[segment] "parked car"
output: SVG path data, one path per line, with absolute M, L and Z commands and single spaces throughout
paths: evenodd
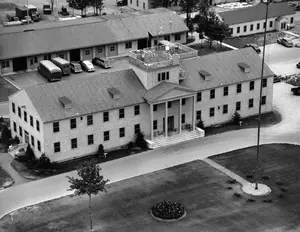
M 95 65 L 99 66 L 103 68 L 110 68 L 112 67 L 111 64 L 110 60 L 105 58 L 102 58 L 96 57 L 92 59 L 92 63 Z
M 295 88 L 291 88 L 291 90 L 293 93 L 295 95 L 299 96 L 300 94 L 300 87 L 293 87 Z
M 17 159 L 22 156 L 25 156 L 26 154 L 26 152 L 24 148 L 19 149 L 17 152 L 16 152 L 14 157 Z
M 44 5 L 43 6 L 43 13 L 46 14 L 51 14 L 52 13 L 51 6 L 48 4 Z
M 247 48 L 245 47 L 250 47 L 254 49 L 258 54 L 262 52 L 261 51 L 258 45 L 256 44 L 247 44 L 243 47 Z
M 277 39 L 277 43 L 282 45 L 286 47 L 292 47 L 294 46 L 293 42 L 290 38 L 284 37 L 280 37 Z
M 300 69 L 300 63 L 299 61 L 296 65 L 297 68 Z
M 71 72 L 76 73 L 81 73 L 82 71 L 81 64 L 77 62 L 71 62 L 70 64 Z
M 117 0 L 116 3 L 117 1 L 117 6 L 126 6 L 127 4 L 127 0 Z
M 95 69 L 93 65 L 90 61 L 86 60 L 84 61 L 80 61 L 80 62 L 82 69 L 88 72 L 94 72 L 95 70 Z

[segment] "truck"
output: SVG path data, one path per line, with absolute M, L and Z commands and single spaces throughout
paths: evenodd
M 40 20 L 40 16 L 38 12 L 36 7 L 32 5 L 28 5 L 28 9 L 27 6 L 18 6 L 15 8 L 16 14 L 16 18 L 17 16 L 20 20 L 25 19 L 25 15 L 26 17 L 29 12 L 29 15 L 34 22 L 36 22 Z
M 7 18 L 9 22 L 15 21 L 19 21 L 19 18 L 14 15 L 10 14 L 6 14 Z
M 52 14 L 51 6 L 48 4 L 44 5 L 43 6 L 43 13 L 46 14 Z

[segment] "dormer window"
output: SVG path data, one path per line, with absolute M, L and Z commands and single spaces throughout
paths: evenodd
M 167 72 L 158 73 L 158 82 L 162 81 L 169 80 L 169 71 Z
M 238 63 L 238 65 L 242 70 L 243 72 L 248 73 L 250 72 L 250 66 L 248 64 L 241 62 L 242 63 Z

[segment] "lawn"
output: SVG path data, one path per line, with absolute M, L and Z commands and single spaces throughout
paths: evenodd
M 224 43 L 231 45 L 237 48 L 242 48 L 247 44 L 258 44 L 259 46 L 263 46 L 263 40 L 264 38 L 263 33 L 258 33 L 260 34 L 256 34 L 247 36 L 235 37 L 224 40 Z M 278 37 L 286 37 L 297 38 L 283 32 L 276 32 L 272 31 L 274 32 L 268 32 L 266 38 L 266 44 L 269 44 L 276 43 Z
M 213 43 L 211 48 L 210 49 L 209 43 L 205 40 L 203 40 L 203 43 L 191 45 L 188 47 L 194 48 L 192 49 L 198 50 L 198 56 L 208 55 L 209 54 L 222 52 L 227 51 L 233 50 L 229 48 L 221 45 L 217 43 Z
M 18 92 L 18 89 L 2 78 L 0 76 L 0 102 L 3 102 L 8 101 L 8 96 L 16 92 L 17 90 Z
M 3 170 L 1 166 L 0 167 L 0 188 L 2 187 L 4 183 L 12 182 L 13 180 L 7 172 Z
M 93 215 L 95 231 L 107 232 L 114 231 L 130 232 L 135 231 L 151 232 L 162 231 L 166 232 L 183 231 L 192 232 L 196 231 L 217 232 L 247 231 L 251 232 L 274 231 L 299 231 L 300 227 L 300 200 L 297 196 L 300 186 L 298 182 L 300 159 L 298 155 L 300 151 L 300 146 L 284 145 L 270 145 L 262 147 L 262 158 L 267 174 L 271 176 L 268 185 L 272 188 L 272 192 L 269 196 L 261 197 L 251 197 L 241 192 L 239 184 L 228 184 L 228 177 L 201 161 L 196 161 L 140 176 L 108 185 L 108 193 L 99 195 L 93 198 Z M 89 231 L 88 210 L 88 197 L 65 197 L 16 211 L 14 215 L 17 231 L 46 232 L 51 231 L 78 232 Z M 214 160 L 225 165 L 243 176 L 253 168 L 255 157 L 255 148 L 248 148 L 213 157 Z M 148 210 L 152 205 L 163 200 L 169 200 L 179 202 L 186 208 L 187 216 L 180 221 L 169 223 L 158 222 L 150 216 Z M 272 183 L 277 180 L 283 181 L 289 190 L 284 193 L 284 198 L 278 198 L 279 187 Z M 0 220 L 0 229 L 6 231 L 10 223 L 10 217 L 6 216 Z M 272 199 L 273 203 L 264 203 L 263 199 Z M 235 197 L 233 193 L 241 193 L 241 198 Z M 247 202 L 249 198 L 254 199 L 256 202 Z M 234 189 L 227 189 L 230 185 Z M 268 164 L 264 161 L 268 160 Z
M 226 124 L 224 124 L 217 126 L 213 126 L 205 128 L 205 135 L 208 136 L 234 130 L 250 128 L 254 128 L 258 126 L 258 122 L 257 120 L 258 116 L 250 116 L 252 117 L 244 118 L 242 120 L 242 125 L 240 126 L 235 124 L 231 122 Z M 280 113 L 274 110 L 273 112 L 266 113 L 261 115 L 261 125 L 262 127 L 266 127 L 277 124 L 278 123 L 282 120 Z

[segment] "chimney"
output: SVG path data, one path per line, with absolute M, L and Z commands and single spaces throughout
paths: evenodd
M 110 87 L 112 88 L 108 88 L 107 90 L 110 94 L 112 97 L 112 98 L 116 100 L 120 98 L 120 93 L 118 89 L 114 87 Z
M 212 79 L 212 78 L 211 74 L 204 70 L 202 70 L 198 71 L 198 72 L 202 78 L 206 81 L 208 81 Z
M 68 98 L 65 96 L 61 97 L 60 96 L 59 100 L 63 106 L 65 110 L 66 109 L 71 109 L 72 107 L 72 101 Z
M 238 63 L 238 65 L 242 70 L 243 72 L 248 73 L 250 72 L 250 66 L 248 64 L 241 62 L 242 63 Z

